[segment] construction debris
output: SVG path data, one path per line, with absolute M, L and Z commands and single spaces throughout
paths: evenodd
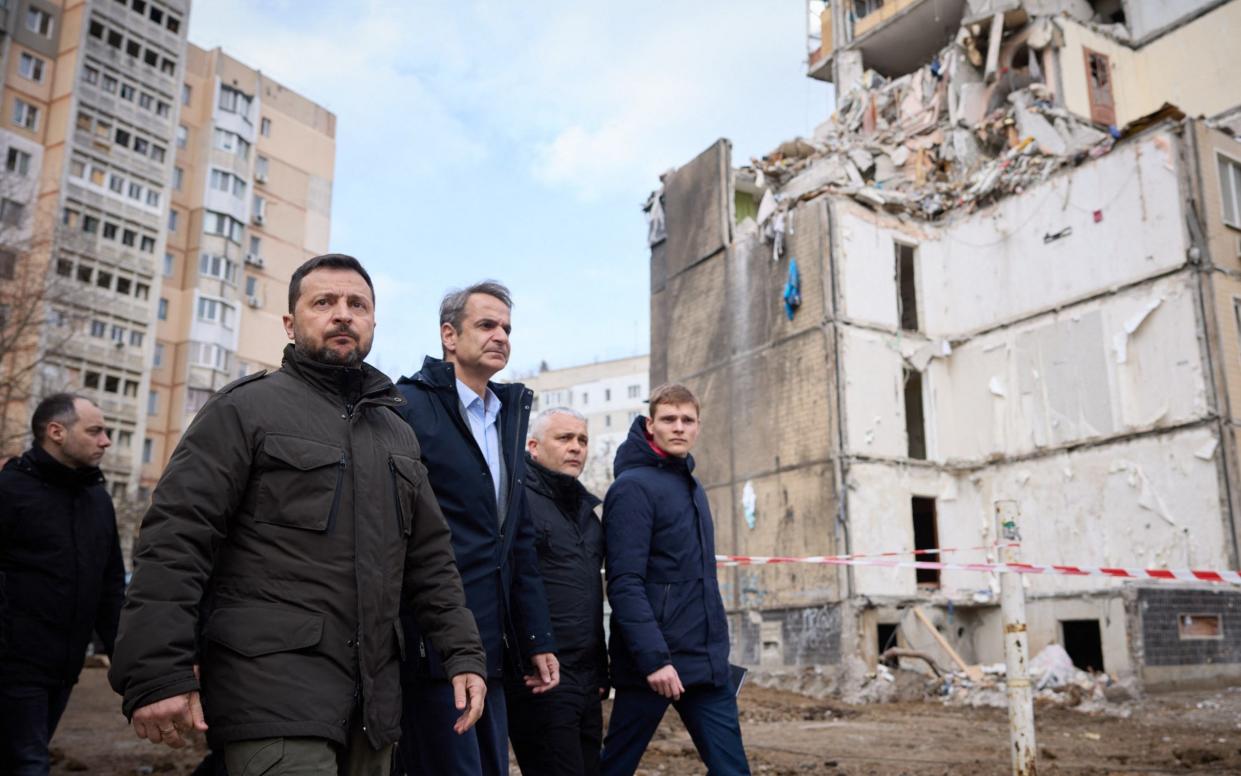
M 773 221 L 795 203 L 829 192 L 849 196 L 872 207 L 928 220 L 940 219 L 953 212 L 968 211 L 1041 182 L 1060 169 L 1108 153 L 1121 134 L 1115 127 L 1100 129 L 1055 105 L 1040 62 L 1043 50 L 1055 43 L 1058 31 L 1052 16 L 1032 16 L 1038 4 L 1026 3 L 1017 15 L 999 10 L 982 22 L 963 25 L 957 38 L 922 68 L 896 79 L 886 79 L 870 69 L 838 102 L 837 111 L 807 139 L 791 139 L 742 170 L 768 186 L 760 211 L 760 224 Z M 1006 3 L 978 3 L 980 9 Z

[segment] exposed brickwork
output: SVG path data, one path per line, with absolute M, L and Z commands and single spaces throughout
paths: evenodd
M 1137 604 L 1141 619 L 1144 661 L 1149 666 L 1197 665 L 1215 663 L 1241 663 L 1241 592 L 1225 590 L 1201 590 L 1170 588 L 1145 588 L 1138 591 Z M 1182 614 L 1196 615 L 1217 614 L 1222 617 L 1223 639 L 1181 639 L 1178 629 L 1178 617 Z

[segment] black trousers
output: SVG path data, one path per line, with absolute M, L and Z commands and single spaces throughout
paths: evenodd
M 548 693 L 535 695 L 525 688 L 511 684 L 506 687 L 509 711 L 509 737 L 523 776 L 597 776 L 599 771 L 602 731 L 601 697 L 596 682 L 576 679 L 570 674 L 562 674 L 561 683 Z

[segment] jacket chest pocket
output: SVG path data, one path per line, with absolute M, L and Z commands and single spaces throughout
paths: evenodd
M 283 434 L 270 434 L 265 437 L 262 447 L 262 467 L 255 516 L 256 522 L 265 523 L 312 531 L 327 532 L 333 528 L 339 510 L 348 458 L 343 449 L 333 445 Z
M 412 511 L 416 502 L 419 484 L 421 463 L 407 456 L 392 454 L 389 458 L 389 465 L 397 526 L 403 535 L 408 536 L 412 530 Z

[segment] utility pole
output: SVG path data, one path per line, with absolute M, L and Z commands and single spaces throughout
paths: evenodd
M 1028 672 L 1029 650 L 1023 581 L 1020 574 L 1006 571 L 1000 574 L 1002 613 L 1007 674 L 1006 681 L 1010 728 L 1010 743 L 1013 776 L 1036 776 L 1036 752 L 1032 688 Z M 1019 549 L 1014 544 L 1021 540 L 1017 523 L 1020 514 L 1017 502 L 1009 500 L 995 501 L 996 529 L 997 542 L 1001 544 L 1000 561 L 1007 565 L 1018 561 Z

